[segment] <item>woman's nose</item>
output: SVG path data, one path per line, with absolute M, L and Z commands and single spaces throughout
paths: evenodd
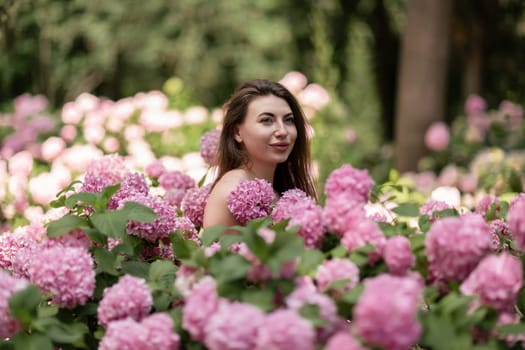
M 282 122 L 277 122 L 275 131 L 274 131 L 277 136 L 285 136 L 288 132 L 288 131 L 285 124 Z

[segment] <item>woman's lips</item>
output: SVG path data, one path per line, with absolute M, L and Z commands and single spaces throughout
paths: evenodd
M 284 151 L 288 150 L 288 149 L 290 145 L 289 143 L 273 143 L 275 144 L 271 144 L 270 146 L 279 151 L 285 152 Z

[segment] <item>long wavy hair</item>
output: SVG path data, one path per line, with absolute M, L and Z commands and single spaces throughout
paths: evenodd
M 294 121 L 297 131 L 297 138 L 288 159 L 284 162 L 277 165 L 274 176 L 273 187 L 279 194 L 287 190 L 295 188 L 301 189 L 315 199 L 317 199 L 317 193 L 311 173 L 311 158 L 309 142 L 306 132 L 306 120 L 301 107 L 292 93 L 279 83 L 267 80 L 257 79 L 245 83 L 239 87 L 225 104 L 223 108 L 225 114 L 218 149 L 218 170 L 215 183 L 227 172 L 245 165 L 249 160 L 245 150 L 234 138 L 236 127 L 242 123 L 246 116 L 249 104 L 257 97 L 272 95 L 284 99 L 290 107 L 294 117 Z

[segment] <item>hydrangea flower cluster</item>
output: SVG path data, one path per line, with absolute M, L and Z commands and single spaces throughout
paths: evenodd
M 149 313 L 153 303 L 151 292 L 144 279 L 128 275 L 123 275 L 118 282 L 112 286 L 105 289 L 97 310 L 98 320 L 99 324 L 105 327 L 111 322 L 117 320 L 124 319 L 129 317 L 137 321 L 139 321 Z
M 31 282 L 47 293 L 51 293 L 52 297 L 52 302 L 66 308 L 71 308 L 76 306 L 85 304 L 93 294 L 95 287 L 95 277 L 94 264 L 90 253 L 84 248 L 56 245 L 48 248 L 42 247 L 35 249 L 31 265 L 29 267 L 29 274 Z
M 289 309 L 279 309 L 272 312 L 266 316 L 259 328 L 255 350 L 273 349 L 278 350 L 297 349 L 306 350 L 314 350 L 316 334 L 314 329 L 310 322 L 301 317 L 297 312 Z
M 129 170 L 126 166 L 123 157 L 116 155 L 107 155 L 91 162 L 88 166 L 85 175 L 83 183 L 81 188 L 81 192 L 100 192 L 105 187 L 121 182 L 129 172 Z
M 173 332 L 173 322 L 170 316 L 164 313 L 157 313 L 151 315 L 140 322 L 135 321 L 131 318 L 116 321 L 109 323 L 106 332 L 99 345 L 99 350 L 131 349 L 158 350 L 178 350 L 180 343 L 180 338 L 177 334 Z
M 217 165 L 217 154 L 221 132 L 218 128 L 204 133 L 200 140 L 200 154 L 204 161 L 211 166 Z
M 325 350 L 339 350 L 343 349 L 348 350 L 365 350 L 359 343 L 359 342 L 352 337 L 349 332 L 341 331 L 332 336 L 327 342 Z
M 490 252 L 491 248 L 491 228 L 479 214 L 470 214 L 459 217 L 449 217 L 438 220 L 433 224 L 427 234 L 425 241 L 425 251 L 429 264 L 429 273 L 436 282 L 447 281 L 461 281 L 466 278 L 486 254 Z
M 0 269 L 0 340 L 12 336 L 22 329 L 20 322 L 12 316 L 9 309 L 8 300 L 12 294 L 25 288 L 28 284 L 28 280 L 13 277 Z
M 182 311 L 183 317 L 182 326 L 190 335 L 194 340 L 203 341 L 205 336 L 205 326 L 211 315 L 215 313 L 219 306 L 219 298 L 216 291 L 216 282 L 210 277 L 203 277 L 194 287 L 191 294 L 186 299 Z
M 525 215 L 522 214 L 525 213 L 525 195 L 522 194 L 518 196 L 511 201 L 507 215 L 507 221 L 511 232 L 515 240 L 516 247 L 521 250 L 525 252 Z
M 364 203 L 368 201 L 370 192 L 375 183 L 369 175 L 367 170 L 354 169 L 351 165 L 346 164 L 341 167 L 333 171 L 326 180 L 324 191 L 329 199 L 342 194 L 348 199 L 352 199 Z
M 353 310 L 354 324 L 360 336 L 372 345 L 391 350 L 403 350 L 411 348 L 420 338 L 422 331 L 422 327 L 419 323 L 417 317 L 418 306 L 422 299 L 423 286 L 419 281 L 411 277 L 399 277 L 383 274 L 376 277 L 365 279 L 364 284 L 364 290 Z
M 159 176 L 158 180 L 160 186 L 167 190 L 173 189 L 187 190 L 196 186 L 195 181 L 192 177 L 174 169 L 173 171 L 166 171 Z
M 413 266 L 415 262 L 415 258 L 411 251 L 410 242 L 405 236 L 395 236 L 388 239 L 383 253 L 383 257 L 387 265 L 390 272 L 395 275 L 403 275 Z
M 162 175 L 166 170 L 166 168 L 163 163 L 159 160 L 155 160 L 147 165 L 144 170 L 145 170 L 146 175 L 150 177 L 156 179 Z
M 496 203 L 496 204 L 500 203 L 500 199 L 496 197 L 491 195 L 484 195 L 479 201 L 476 206 L 475 211 L 477 213 L 485 217 L 486 217 L 487 212 L 490 208 L 492 204 Z M 496 210 L 500 209 L 501 208 L 497 207 Z
M 275 196 L 272 185 L 267 180 L 257 178 L 252 180 L 247 180 L 240 182 L 236 189 L 231 192 L 228 196 L 227 203 L 228 208 L 235 218 L 241 225 L 245 225 L 248 221 L 270 215 L 271 211 L 271 206 Z
M 378 227 L 377 223 L 367 218 L 364 218 L 359 221 L 357 221 L 351 229 L 345 232 L 341 240 L 341 244 L 350 252 L 365 245 L 371 245 L 375 247 L 375 250 L 369 253 L 369 262 L 372 263 L 378 260 L 382 256 L 387 240 L 383 232 Z
M 294 206 L 301 203 L 308 202 L 313 202 L 313 199 L 305 192 L 299 189 L 291 189 L 284 192 L 279 199 L 276 204 L 272 212 L 272 218 L 274 222 L 278 222 L 287 219 L 291 217 L 291 212 Z
M 366 212 L 364 206 L 364 204 L 354 199 L 348 199 L 344 196 L 334 196 L 336 197 L 327 198 L 323 213 L 323 223 L 330 232 L 339 236 L 342 236 L 359 222 L 366 219 Z
M 420 215 L 427 215 L 429 218 L 430 222 L 434 222 L 436 219 L 434 212 L 438 212 L 442 211 L 446 209 L 452 209 L 453 207 L 449 204 L 445 202 L 437 200 L 430 199 L 425 202 L 420 209 Z
M 185 216 L 189 218 L 193 223 L 197 227 L 202 227 L 203 223 L 204 211 L 210 192 L 211 188 L 211 184 L 209 184 L 198 188 L 194 188 L 187 190 L 181 204 L 182 210 Z
M 347 292 L 356 286 L 359 282 L 359 268 L 351 261 L 349 259 L 333 258 L 333 259 L 324 261 L 317 269 L 315 278 L 316 280 L 318 289 L 322 292 L 326 291 L 330 286 L 330 284 L 336 281 L 345 280 L 347 281 L 342 290 L 343 292 Z
M 145 222 L 130 221 L 127 225 L 127 231 L 129 234 L 138 236 L 148 241 L 153 242 L 160 238 L 167 237 L 168 235 L 174 228 L 176 213 L 174 209 L 167 202 L 160 198 L 149 195 L 138 194 L 134 196 L 128 197 L 126 201 L 121 201 L 119 207 L 119 208 L 124 206 L 125 202 L 136 202 L 152 209 L 158 217 L 151 222 L 143 223 Z
M 501 312 L 511 312 L 517 300 L 518 293 L 523 284 L 523 268 L 520 260 L 508 253 L 503 253 L 500 255 L 490 255 L 484 258 L 461 285 L 460 290 L 466 295 L 479 295 L 479 303 L 488 305 Z
M 129 197 L 141 194 L 144 195 L 149 195 L 149 186 L 144 175 L 137 173 L 133 173 L 129 172 L 124 178 L 121 183 L 119 190 L 113 195 L 108 204 L 108 209 L 115 209 L 119 207 L 121 201 L 125 201 Z
M 200 243 L 198 232 L 195 226 L 191 220 L 187 217 L 185 216 L 181 216 L 183 217 L 179 217 L 175 218 L 174 226 L 173 231 L 179 230 L 183 232 L 182 233 L 185 239 L 187 239 L 195 241 L 196 243 Z

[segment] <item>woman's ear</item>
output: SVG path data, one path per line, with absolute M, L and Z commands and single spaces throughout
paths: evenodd
M 235 139 L 238 143 L 242 143 L 242 138 L 240 134 L 239 129 L 238 127 L 235 127 L 234 137 Z

